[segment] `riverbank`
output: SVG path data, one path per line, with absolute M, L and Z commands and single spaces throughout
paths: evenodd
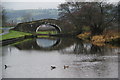
M 7 34 L 3 35 L 0 36 L 0 40 L 5 40 L 9 39 L 14 38 L 22 37 L 26 35 L 33 35 L 31 33 L 27 33 L 18 31 L 10 30 L 11 31 Z
M 0 44 L 4 45 L 2 46 L 10 44 L 21 41 L 27 39 L 34 38 L 38 38 L 41 37 L 39 38 L 44 37 L 46 38 L 50 36 L 50 34 L 48 34 L 45 32 L 40 33 L 42 34 L 38 33 L 40 34 L 37 33 L 35 34 L 23 32 L 12 30 L 10 30 L 9 33 L 8 33 L 4 35 L 0 35 Z
M 83 40 L 89 41 L 90 42 L 95 45 L 99 46 L 103 46 L 107 43 L 114 45 L 115 44 L 116 45 L 117 43 L 117 46 L 120 46 L 119 44 L 120 42 L 120 32 L 112 33 L 113 34 L 110 33 L 99 35 L 90 36 L 90 32 L 87 32 L 77 35 L 77 37 Z

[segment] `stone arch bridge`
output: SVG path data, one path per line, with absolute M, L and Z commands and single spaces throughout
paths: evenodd
M 45 24 L 55 27 L 55 28 L 59 34 L 60 33 L 64 34 L 67 33 L 72 33 L 74 31 L 74 27 L 72 26 L 75 26 L 70 24 L 70 23 L 64 21 L 60 21 L 55 19 L 43 19 L 41 20 L 33 21 L 21 23 L 18 24 L 13 30 L 21 31 L 24 32 L 35 33 L 37 28 L 41 25 Z

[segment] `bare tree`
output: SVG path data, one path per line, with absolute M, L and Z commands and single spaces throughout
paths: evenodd
M 62 20 L 66 20 L 75 25 L 77 29 L 77 31 L 76 31 L 78 34 L 82 32 L 82 26 L 90 26 L 90 27 L 92 34 L 92 35 L 101 34 L 103 34 L 101 33 L 105 30 L 104 29 L 110 26 L 112 26 L 112 25 L 116 19 L 117 10 L 117 6 L 106 2 L 78 2 L 74 1 L 76 2 L 72 1 L 74 2 L 66 2 L 63 4 L 59 5 L 59 9 L 60 13 L 59 14 L 60 18 L 58 19 Z

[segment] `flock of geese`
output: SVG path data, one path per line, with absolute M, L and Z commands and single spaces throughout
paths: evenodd
M 54 66 L 51 66 L 51 70 L 56 69 L 58 67 Z M 63 65 L 65 66 L 62 68 L 66 69 L 70 67 L 68 65 Z M 6 65 L 4 65 L 4 69 L 7 69 L 9 67 Z

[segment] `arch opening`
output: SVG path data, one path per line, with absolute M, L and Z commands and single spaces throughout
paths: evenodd
M 61 30 L 58 26 L 53 24 L 47 23 L 48 24 L 43 24 L 37 27 L 36 32 L 36 33 L 41 34 L 57 34 L 61 32 Z

